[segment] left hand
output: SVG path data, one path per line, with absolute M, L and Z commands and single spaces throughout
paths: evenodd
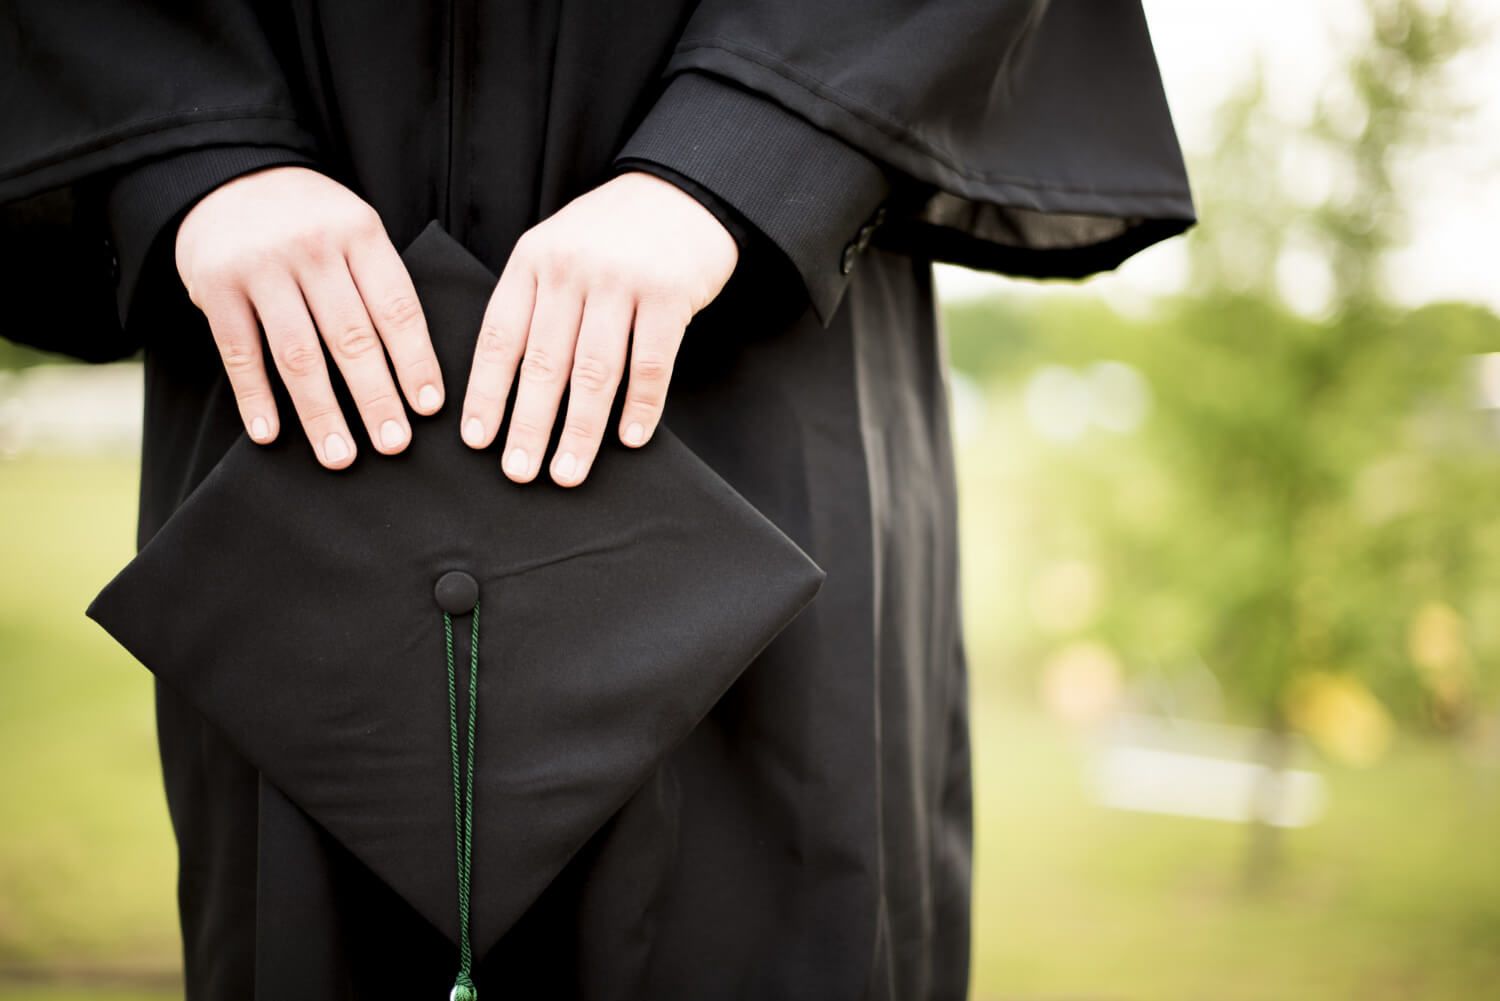
M 567 487 L 583 482 L 598 451 L 630 348 L 627 395 L 617 433 L 627 446 L 638 447 L 650 439 L 661 416 L 672 369 L 688 322 L 720 293 L 738 262 L 738 248 L 732 236 L 701 203 L 671 183 L 642 172 L 626 172 L 576 199 L 520 237 L 501 275 L 481 325 L 463 409 L 461 436 L 471 448 L 486 448 L 494 439 L 519 365 L 519 385 L 502 456 L 502 469 L 513 482 L 528 483 L 538 474 L 565 384 L 570 390 L 562 434 L 550 470 L 553 481 Z

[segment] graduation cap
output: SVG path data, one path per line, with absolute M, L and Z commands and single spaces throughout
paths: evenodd
M 662 425 L 647 445 L 629 450 L 608 437 L 585 483 L 562 489 L 544 478 L 518 485 L 504 477 L 496 454 L 463 445 L 454 418 L 414 416 L 413 440 L 400 456 L 369 456 L 343 471 L 329 472 L 293 434 L 264 447 L 242 435 L 156 535 L 92 602 L 86 613 L 213 723 L 263 775 L 461 949 L 458 997 L 471 996 L 470 955 L 488 951 L 709 710 L 765 646 L 815 597 L 825 571 Z M 447 385 L 463 385 L 495 275 L 433 220 L 402 254 L 424 309 Z

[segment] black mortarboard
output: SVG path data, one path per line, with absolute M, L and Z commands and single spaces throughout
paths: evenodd
M 326 471 L 294 433 L 263 447 L 242 436 L 154 537 L 94 600 L 87 613 L 219 728 L 260 772 L 453 941 L 463 944 L 457 905 L 454 742 L 465 743 L 468 645 L 478 599 L 477 743 L 473 789 L 472 944 L 480 956 L 498 941 L 585 841 L 612 816 L 764 648 L 814 598 L 825 572 L 662 425 L 647 446 L 629 451 L 609 436 L 586 482 L 561 488 L 544 478 L 519 486 L 503 476 L 496 454 L 463 445 L 450 409 L 447 416 L 414 417 L 413 441 L 398 457 L 368 455 L 343 472 Z M 402 253 L 424 308 L 447 386 L 461 386 L 495 276 L 434 221 Z M 456 661 L 458 722 L 451 715 L 448 661 Z

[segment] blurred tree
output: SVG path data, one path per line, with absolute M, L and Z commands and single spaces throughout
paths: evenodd
M 1092 566 L 1109 598 L 1062 631 L 1033 623 L 1009 649 L 1021 662 L 1043 664 L 1068 642 L 1102 640 L 1130 670 L 1207 667 L 1236 711 L 1265 726 L 1272 787 L 1294 730 L 1304 731 L 1328 753 L 1359 763 L 1380 755 L 1394 721 L 1449 732 L 1474 714 L 1500 655 L 1500 638 L 1481 625 L 1500 614 L 1500 531 L 1489 509 L 1500 488 L 1500 438 L 1476 402 L 1475 353 L 1500 349 L 1500 320 L 1484 309 L 1453 304 L 1408 311 L 1391 305 L 1384 258 L 1405 234 L 1408 194 L 1398 169 L 1457 119 L 1446 67 L 1473 35 L 1462 9 L 1414 0 L 1367 0 L 1368 34 L 1354 46 L 1307 121 L 1282 122 L 1268 105 L 1260 68 L 1220 113 L 1213 155 L 1193 169 L 1203 223 L 1189 236 L 1190 291 L 1147 319 L 1129 320 L 1077 302 L 982 305 L 954 312 L 949 323 L 954 363 L 1005 384 L 1039 365 L 1061 363 L 1081 372 L 1101 358 L 1120 358 L 1144 375 L 1155 409 L 1141 435 L 1087 434 L 1036 454 L 1034 517 L 1005 556 L 1030 567 L 1033 596 L 1059 557 Z M 1274 868 L 1274 828 L 1257 824 L 1246 872 L 1258 884 Z

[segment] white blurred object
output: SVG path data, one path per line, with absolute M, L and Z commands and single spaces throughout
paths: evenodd
M 1107 431 L 1122 434 L 1133 432 L 1141 426 L 1150 410 L 1151 396 L 1147 380 L 1132 366 L 1124 362 L 1107 360 L 1094 363 L 1087 369 L 1091 395 L 1091 416 L 1094 424 Z
M 1123 714 L 1096 747 L 1091 770 L 1092 789 L 1098 802 L 1110 808 L 1243 823 L 1256 820 L 1282 828 L 1306 827 L 1321 817 L 1325 804 L 1325 787 L 1321 776 L 1308 770 L 1287 768 L 1276 770 L 1254 759 L 1255 750 L 1266 745 L 1269 734 L 1255 729 L 1169 720 L 1159 717 Z
M 1500 409 L 1500 352 L 1479 353 L 1473 357 L 1474 377 L 1478 395 L 1478 406 L 1482 409 Z
M 953 433 L 956 442 L 961 446 L 981 439 L 988 417 L 988 407 L 982 388 L 962 372 L 949 367 L 948 374 Z
M 1027 380 L 1024 391 L 1024 406 L 1028 422 L 1039 435 L 1051 441 L 1073 441 L 1083 436 L 1089 428 L 1091 403 L 1089 383 L 1068 365 L 1049 364 L 1039 367 Z
M 12 372 L 0 372 L 0 458 L 37 453 L 134 455 L 139 451 L 143 402 L 143 379 L 140 363 L 125 362 L 105 365 L 43 365 Z
M 1028 422 L 1041 437 L 1054 441 L 1068 442 L 1079 439 L 1093 426 L 1118 435 L 1133 432 L 1144 422 L 1151 405 L 1150 389 L 1145 379 L 1135 368 L 1123 362 L 1103 360 L 1080 370 L 1061 364 L 1046 364 L 1034 370 L 1025 383 L 1023 403 Z

